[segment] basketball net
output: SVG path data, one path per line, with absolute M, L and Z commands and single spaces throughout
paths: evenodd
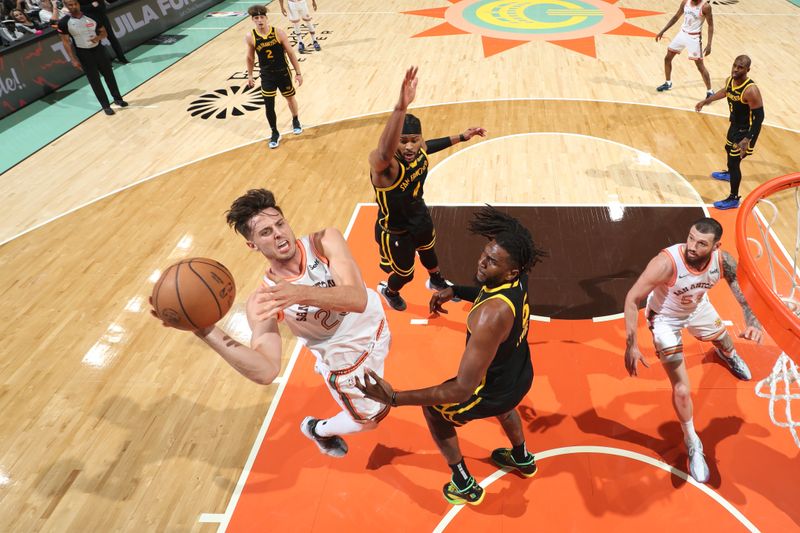
M 787 268 L 783 261 L 775 257 L 772 242 L 779 242 L 772 228 L 778 216 L 779 210 L 773 202 L 765 198 L 760 198 L 757 203 L 759 207 L 763 204 L 770 207 L 772 212 L 768 220 L 758 207 L 753 209 L 761 241 L 751 238 L 747 239 L 757 247 L 756 260 L 766 252 L 769 268 L 772 290 L 795 316 L 800 317 L 800 301 L 796 298 L 800 291 L 800 278 L 797 267 L 798 254 L 800 250 L 800 187 L 793 187 L 796 210 L 794 254 L 790 259 L 787 249 L 782 250 L 784 256 L 791 261 L 792 268 Z M 800 449 L 800 437 L 797 429 L 800 425 L 800 421 L 793 420 L 791 410 L 791 400 L 800 400 L 800 374 L 797 364 L 783 351 L 779 356 L 770 374 L 756 384 L 755 391 L 757 396 L 769 399 L 769 413 L 772 423 L 779 427 L 788 428 L 796 444 Z M 780 290 L 776 278 L 775 264 L 784 272 L 789 281 L 789 285 Z M 776 404 L 781 401 L 785 402 L 784 407 L 785 421 L 778 421 L 775 416 Z
M 796 444 L 800 449 L 800 438 L 796 429 L 800 426 L 800 421 L 793 421 L 791 410 L 791 400 L 800 400 L 800 373 L 797 366 L 786 353 L 781 353 L 770 374 L 756 384 L 755 391 L 758 397 L 769 398 L 769 413 L 772 423 L 779 427 L 788 428 L 792 435 Z M 775 404 L 780 401 L 785 401 L 785 422 L 777 420 L 775 414 Z

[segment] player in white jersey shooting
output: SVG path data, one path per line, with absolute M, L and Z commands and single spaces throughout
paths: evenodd
M 659 41 L 667 30 L 678 21 L 682 14 L 684 19 L 681 29 L 671 42 L 664 58 L 665 82 L 656 89 L 660 92 L 671 90 L 672 86 L 671 75 L 673 58 L 683 50 L 687 50 L 688 58 L 694 62 L 706 86 L 706 98 L 715 93 L 711 88 L 710 75 L 704 64 L 704 56 L 710 55 L 714 29 L 712 10 L 709 0 L 682 0 L 677 12 L 657 35 L 655 40 Z M 708 24 L 708 42 L 704 50 L 702 44 L 702 27 L 705 20 Z
M 625 366 L 631 376 L 638 375 L 637 363 L 641 362 L 645 367 L 649 367 L 637 345 L 638 304 L 646 297 L 645 316 L 652 334 L 656 352 L 671 382 L 673 405 L 682 426 L 689 457 L 689 472 L 696 481 L 703 483 L 708 481 L 709 471 L 703 455 L 703 446 L 693 426 L 693 406 L 683 350 L 681 330 L 685 328 L 699 340 L 712 342 L 717 354 L 738 379 L 750 380 L 750 370 L 734 348 L 733 342 L 717 312 L 708 299 L 706 292 L 724 277 L 744 313 L 746 328 L 739 336 L 757 342 L 762 338 L 761 326 L 746 301 L 736 279 L 736 262 L 730 254 L 721 249 L 722 226 L 714 218 L 702 218 L 692 225 L 686 243 L 669 246 L 653 258 L 627 294 L 624 309 L 627 343 L 625 354 Z
M 388 406 L 367 398 L 355 386 L 355 377 L 362 379 L 367 368 L 381 376 L 390 343 L 390 334 L 379 295 L 365 286 L 358 267 L 342 234 L 336 228 L 327 228 L 297 240 L 271 192 L 265 189 L 253 189 L 235 200 L 226 216 L 228 224 L 246 239 L 249 248 L 264 255 L 269 260 L 262 285 L 249 296 L 245 312 L 252 332 L 250 347 L 241 344 L 215 326 L 194 332 L 241 374 L 258 384 L 270 384 L 278 377 L 281 367 L 282 344 L 277 322 L 284 320 L 289 329 L 310 349 L 317 359 L 315 369 L 322 377 L 342 411 L 325 421 L 308 416 L 301 422 L 301 432 L 318 445 L 321 452 L 334 457 L 343 457 L 347 452 L 347 445 L 340 436 L 372 429 L 388 412 Z

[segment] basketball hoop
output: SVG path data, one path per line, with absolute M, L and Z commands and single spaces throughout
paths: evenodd
M 778 358 L 770 374 L 756 384 L 755 392 L 759 397 L 768 398 L 770 419 L 777 426 L 789 429 L 798 447 L 800 442 L 797 429 L 800 423 L 793 420 L 791 412 L 791 400 L 800 400 L 800 375 L 797 364 L 791 359 L 800 353 L 800 272 L 797 259 L 800 254 L 800 172 L 773 179 L 756 188 L 743 203 L 736 220 L 736 244 L 739 255 L 738 279 L 745 297 L 758 318 L 783 351 Z M 775 418 L 775 403 L 785 402 L 785 421 Z M 794 245 L 786 247 L 779 238 L 779 234 Z M 781 220 L 780 215 L 782 210 L 791 212 Z

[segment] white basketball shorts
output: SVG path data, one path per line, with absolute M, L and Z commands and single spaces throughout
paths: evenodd
M 701 35 L 691 35 L 681 30 L 675 37 L 669 45 L 669 50 L 678 53 L 686 49 L 688 54 L 688 58 L 695 61 L 703 59 L 702 42 Z
M 306 0 L 287 0 L 287 7 L 288 17 L 291 22 L 296 22 L 302 19 L 305 20 L 310 20 L 311 18 Z
M 324 364 L 318 361 L 315 369 L 321 374 L 333 398 L 356 422 L 363 423 L 381 420 L 388 412 L 387 406 L 373 400 L 366 398 L 356 386 L 356 377 L 364 384 L 366 370 L 370 369 L 383 378 L 384 368 L 384 361 L 388 354 L 391 342 L 391 335 L 386 331 L 363 352 L 354 365 L 344 369 L 332 370 Z
M 676 318 L 652 312 L 648 309 L 645 311 L 657 355 L 662 362 L 674 362 L 679 361 L 683 358 L 682 329 L 686 328 L 689 333 L 701 341 L 712 341 L 723 335 L 726 329 L 720 317 L 715 309 L 707 299 L 703 299 L 698 305 L 697 309 L 686 318 Z

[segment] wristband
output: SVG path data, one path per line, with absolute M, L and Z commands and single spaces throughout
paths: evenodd
M 481 288 L 472 286 L 453 285 L 451 288 L 453 291 L 454 296 L 463 300 L 474 302 L 480 292 Z
M 393 391 L 390 402 L 390 405 L 393 407 L 397 407 L 396 399 L 397 393 L 396 391 Z
M 461 133 L 459 133 L 459 141 L 461 142 L 465 142 L 466 140 L 465 136 Z

